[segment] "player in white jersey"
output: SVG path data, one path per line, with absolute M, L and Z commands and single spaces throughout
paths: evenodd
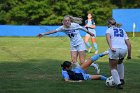
M 95 35 L 90 32 L 85 28 L 84 28 L 78 24 L 76 23 L 81 23 L 82 21 L 82 19 L 80 18 L 69 16 L 65 16 L 63 20 L 63 25 L 61 26 L 55 30 L 50 31 L 43 33 L 39 34 L 38 37 L 43 37 L 41 36 L 52 34 L 57 32 L 61 32 L 59 31 L 66 33 L 70 38 L 70 43 L 71 55 L 71 59 L 74 64 L 79 65 L 78 62 L 78 56 L 79 54 L 80 63 L 83 64 L 81 63 L 85 62 L 85 52 L 86 48 L 83 40 L 81 36 L 80 35 L 79 29 L 80 30 L 82 30 L 88 33 L 92 36 L 93 36 Z
M 114 80 L 117 85 L 118 90 L 119 89 L 123 89 L 123 86 L 121 85 L 124 85 L 124 67 L 123 60 L 127 53 L 128 51 L 128 55 L 127 58 L 130 59 L 131 59 L 131 45 L 128 37 L 126 33 L 122 28 L 118 27 L 117 28 L 117 24 L 115 20 L 116 19 L 110 18 L 108 21 L 108 28 L 106 32 L 106 39 L 108 43 L 109 47 L 109 64 L 111 69 L 111 73 Z

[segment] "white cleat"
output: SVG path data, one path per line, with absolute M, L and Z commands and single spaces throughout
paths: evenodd
M 107 55 L 109 53 L 108 49 L 107 51 L 103 52 L 103 55 Z
M 96 69 L 96 74 L 100 74 L 100 69 Z

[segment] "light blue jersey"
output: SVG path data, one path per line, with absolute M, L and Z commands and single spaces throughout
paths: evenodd
M 91 80 L 92 79 L 90 75 L 88 74 L 86 74 L 85 70 L 84 70 L 80 67 L 74 67 L 76 68 L 72 68 L 72 71 L 76 73 L 82 73 L 82 74 L 84 78 L 84 80 Z M 62 75 L 64 79 L 70 79 L 70 78 L 67 71 L 63 70 L 62 71 Z
M 87 20 L 86 19 L 85 24 L 89 26 L 95 25 L 95 24 L 94 20 Z M 88 28 L 88 32 L 89 31 L 94 34 L 94 37 L 96 37 L 96 33 L 95 29 L 92 28 Z

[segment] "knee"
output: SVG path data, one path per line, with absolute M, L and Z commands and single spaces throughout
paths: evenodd
M 122 58 L 118 60 L 118 64 L 124 63 L 123 62 L 124 58 Z

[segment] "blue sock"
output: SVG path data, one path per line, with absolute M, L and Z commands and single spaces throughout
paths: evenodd
M 98 49 L 97 43 L 94 43 L 93 45 L 95 50 L 97 51 Z
M 101 74 L 100 80 L 104 80 L 104 81 L 108 78 L 106 77 L 102 75 Z
M 88 48 L 92 47 L 91 46 L 89 42 L 87 42 L 85 43 Z
M 97 54 L 91 57 L 91 58 L 93 62 L 99 59 L 100 58 L 100 54 Z
M 93 62 L 99 59 L 99 58 L 104 56 L 104 54 L 102 53 L 98 54 L 97 54 L 91 57 L 92 61 Z

